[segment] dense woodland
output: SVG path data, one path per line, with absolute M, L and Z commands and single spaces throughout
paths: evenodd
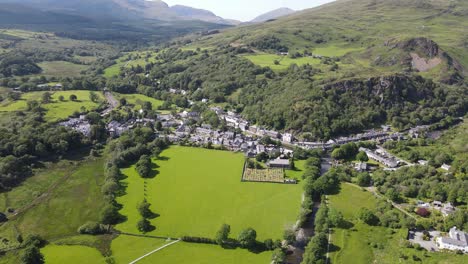
M 77 150 L 89 144 L 89 139 L 87 139 L 80 133 L 64 127 L 58 127 L 54 125 L 41 122 L 42 118 L 40 112 L 27 117 L 20 114 L 9 123 L 7 127 L 0 127 L 0 191 L 8 190 L 27 178 L 32 175 L 32 170 L 34 165 L 41 161 L 48 160 L 53 160 L 72 151 Z

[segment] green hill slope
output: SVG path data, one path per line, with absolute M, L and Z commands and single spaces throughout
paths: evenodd
M 403 71 L 411 68 L 413 59 L 410 53 L 415 51 L 420 59 L 433 59 L 429 55 L 440 57 L 441 61 L 432 61 L 425 67 L 418 64 L 414 69 L 420 68 L 425 72 L 432 70 L 431 74 L 441 78 L 447 82 L 454 82 L 449 78 L 456 72 L 465 75 L 468 67 L 468 18 L 468 2 L 461 0 L 341 0 L 316 8 L 307 10 L 278 20 L 258 25 L 249 26 L 227 30 L 221 34 L 200 39 L 198 44 L 207 46 L 222 45 L 245 46 L 260 50 L 271 52 L 279 50 L 283 47 L 287 47 L 290 54 L 298 52 L 302 53 L 306 50 L 321 56 L 336 56 L 340 57 L 347 54 L 343 59 L 357 66 L 368 68 L 366 73 Z M 439 50 L 433 54 L 427 54 L 426 49 L 435 47 Z M 441 70 L 450 70 L 446 75 L 441 74 Z M 418 40 L 425 39 L 426 44 Z M 355 51 L 348 54 L 348 50 Z
M 461 0 L 341 0 L 270 22 L 224 30 L 220 33 L 203 36 L 189 36 L 174 42 L 172 47 L 181 48 L 185 51 L 167 50 L 160 54 L 158 63 L 149 66 L 153 78 L 161 81 L 145 92 L 162 98 L 164 93 L 173 87 L 188 91 L 188 99 L 196 101 L 206 98 L 216 103 L 226 102 L 253 123 L 279 130 L 286 130 L 308 135 L 310 139 L 323 139 L 356 132 L 388 123 L 400 130 L 417 125 L 434 123 L 446 118 L 466 115 L 468 92 L 466 79 L 468 66 L 468 3 Z

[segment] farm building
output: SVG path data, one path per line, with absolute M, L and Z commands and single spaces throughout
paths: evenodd
M 289 160 L 285 159 L 276 159 L 268 162 L 268 166 L 271 168 L 289 168 Z

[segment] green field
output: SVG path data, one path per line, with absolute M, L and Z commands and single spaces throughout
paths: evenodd
M 112 255 L 117 264 L 126 264 L 136 259 L 141 256 L 146 254 L 168 243 L 166 240 L 160 239 L 140 237 L 121 235 L 113 240 L 111 245 Z
M 72 246 L 62 245 L 49 245 L 42 249 L 41 248 L 41 252 L 44 256 L 46 264 L 65 264 L 63 263 L 72 264 L 82 264 L 86 263 L 89 264 L 93 264 L 106 263 L 103 256 L 101 255 L 99 251 L 94 248 L 83 246 L 76 245 Z
M 446 253 L 433 253 L 407 248 L 402 244 L 406 241 L 407 229 L 398 229 L 394 230 L 379 226 L 370 226 L 356 220 L 357 214 L 361 208 L 367 208 L 372 210 L 376 208 L 377 199 L 372 194 L 357 187 L 346 184 L 342 184 L 340 194 L 329 196 L 329 206 L 343 213 L 345 220 L 352 223 L 353 227 L 349 229 L 344 229 L 334 228 L 332 234 L 332 250 L 330 255 L 331 263 L 337 264 L 344 263 L 348 263 L 352 259 L 354 263 L 358 264 L 377 263 L 386 263 L 390 264 L 397 263 L 432 263 L 436 264 L 464 263 L 465 258 L 461 255 Z M 418 258 L 423 261 L 415 261 Z
M 38 66 L 42 68 L 43 72 L 40 73 L 41 76 L 62 77 L 73 77 L 81 75 L 81 72 L 87 69 L 89 67 L 85 65 L 75 64 L 70 62 L 64 61 L 51 61 L 49 62 L 44 62 L 38 63 Z
M 363 49 L 364 48 L 347 47 L 343 47 L 335 45 L 329 45 L 331 46 L 318 47 L 314 48 L 312 52 L 316 55 L 324 56 L 329 57 L 340 57 L 345 55 L 348 53 L 356 51 L 362 51 Z
M 136 52 L 131 52 L 117 59 L 115 64 L 109 67 L 104 70 L 104 75 L 107 79 L 120 74 L 121 68 L 129 68 L 138 66 L 145 67 L 145 65 L 152 62 L 156 62 L 155 57 L 157 53 L 150 51 L 134 51 Z M 150 57 L 146 58 L 147 55 L 150 55 Z
M 156 109 L 163 104 L 163 101 L 159 100 L 140 94 L 122 94 L 114 93 L 115 98 L 118 100 L 124 97 L 127 101 L 127 105 L 133 105 L 135 110 L 137 110 L 141 109 L 144 102 L 150 102 L 152 105 L 152 109 Z
M 177 237 L 185 235 L 213 237 L 220 225 L 226 223 L 231 225 L 232 236 L 236 238 L 241 229 L 252 227 L 257 230 L 259 240 L 281 238 L 285 228 L 293 226 L 299 213 L 302 190 L 302 185 L 291 185 L 260 183 L 244 183 L 240 182 L 244 158 L 242 154 L 184 147 L 173 147 L 161 154 L 168 160 L 156 160 L 160 174 L 153 179 L 143 180 L 132 167 L 122 171 L 128 178 L 123 181 L 127 185 L 126 196 L 118 198 L 118 202 L 123 204 L 122 214 L 128 217 L 128 221 L 115 227 L 119 230 L 138 234 L 136 223 L 140 219 L 136 207 L 144 198 L 145 184 L 147 199 L 152 205 L 153 211 L 161 216 L 152 220 L 152 224 L 157 228 L 149 234 L 162 236 Z
M 42 107 L 46 109 L 45 119 L 48 121 L 55 121 L 68 118 L 70 116 L 76 111 L 81 112 L 81 108 L 84 107 L 88 110 L 92 110 L 98 107 L 99 103 L 95 103 L 90 100 L 90 91 L 80 91 L 75 90 L 71 91 L 63 91 L 53 92 L 52 97 L 53 102 L 48 104 L 43 104 Z M 0 103 L 0 112 L 25 111 L 27 110 L 27 100 L 36 100 L 41 101 L 41 97 L 44 92 L 31 92 L 23 94 L 20 100 L 13 102 L 6 102 Z M 77 101 L 70 101 L 69 96 L 73 94 L 77 96 Z M 65 100 L 63 102 L 59 101 L 59 96 L 64 96 Z M 96 93 L 100 96 L 101 101 L 105 99 L 101 93 Z
M 25 237 L 30 234 L 38 234 L 49 240 L 55 240 L 76 235 L 78 227 L 89 221 L 97 221 L 99 217 L 99 211 L 105 205 L 100 191 L 103 180 L 103 158 L 88 161 L 76 165 L 66 160 L 60 165 L 42 171 L 28 179 L 20 186 L 11 191 L 2 194 L 2 209 L 6 205 L 11 208 L 24 212 L 17 217 L 0 226 L 0 237 L 7 238 L 14 244 L 16 240 L 16 235 L 21 234 Z M 25 190 L 29 187 L 33 188 L 30 193 L 25 194 L 20 190 Z
M 194 244 L 179 242 L 149 256 L 138 263 L 144 264 L 151 264 L 155 263 L 162 264 L 209 264 L 213 263 L 232 264 L 265 264 L 270 262 L 272 252 L 268 251 L 258 254 L 252 253 L 243 249 L 236 249 L 234 250 L 224 249 L 216 245 Z
M 217 245 L 195 244 L 178 242 L 141 260 L 139 263 L 178 264 L 208 264 L 213 262 L 227 264 L 236 263 L 262 264 L 267 263 L 271 257 L 271 252 L 267 251 L 259 254 L 253 253 L 243 249 L 224 249 Z M 161 239 L 139 237 L 127 236 L 120 236 L 112 242 L 112 257 L 109 257 L 117 264 L 126 264 L 146 254 L 171 242 Z M 84 263 L 89 264 L 100 264 L 105 263 L 105 258 L 95 249 L 90 247 L 78 245 L 59 245 L 51 244 L 41 250 L 45 257 L 46 264 L 59 264 L 63 263 L 78 264 Z
M 319 65 L 322 60 L 309 57 L 305 57 L 301 58 L 293 59 L 287 56 L 284 56 L 272 54 L 257 54 L 259 55 L 254 55 L 244 56 L 248 59 L 253 63 L 262 67 L 269 67 L 273 70 L 286 70 L 289 66 L 293 64 L 302 65 L 308 64 L 315 65 Z M 277 65 L 275 65 L 275 59 L 280 63 Z

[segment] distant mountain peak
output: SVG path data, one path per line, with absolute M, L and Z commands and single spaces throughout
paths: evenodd
M 259 16 L 252 20 L 251 22 L 258 23 L 264 22 L 273 19 L 280 18 L 280 17 L 289 15 L 295 13 L 296 11 L 292 9 L 286 7 L 282 7 L 266 13 Z

